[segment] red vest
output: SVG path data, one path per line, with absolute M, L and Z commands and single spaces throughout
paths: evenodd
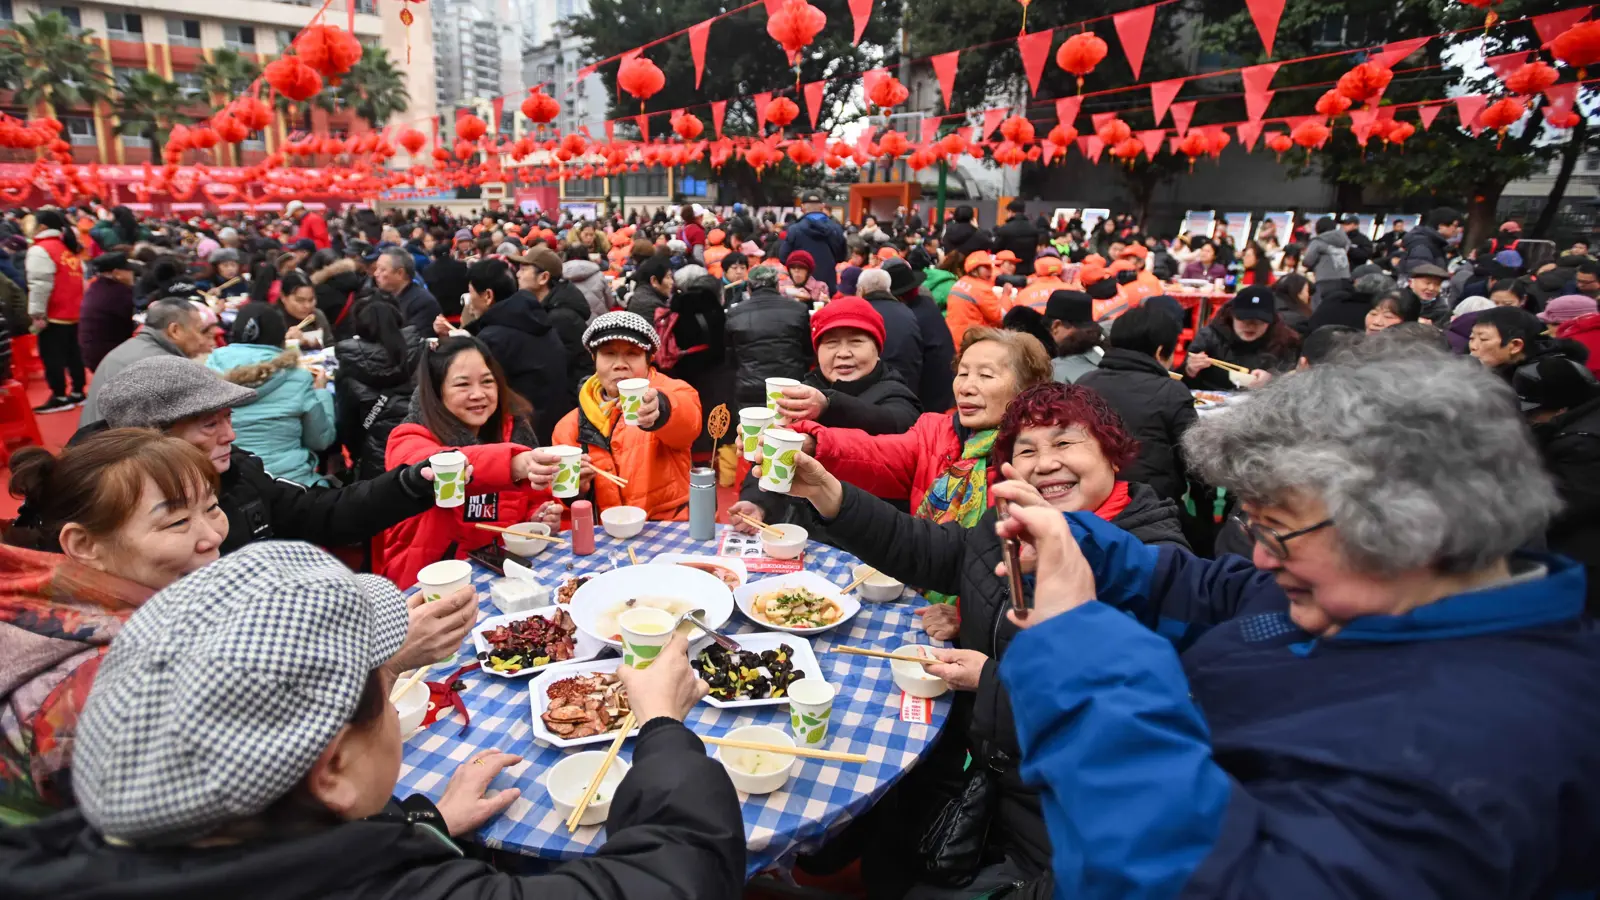
M 56 267 L 53 287 L 48 300 L 46 318 L 50 321 L 73 323 L 79 322 L 82 301 L 85 289 L 82 260 L 68 249 L 58 237 L 47 237 L 36 240 L 36 245 L 44 249 Z

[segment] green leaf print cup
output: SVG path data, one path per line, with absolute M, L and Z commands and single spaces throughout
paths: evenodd
M 639 669 L 646 668 L 654 662 L 670 639 L 676 618 L 666 611 L 655 608 L 641 607 L 624 612 L 617 620 L 621 633 L 624 665 Z
M 837 692 L 834 686 L 820 679 L 807 678 L 794 682 L 788 689 L 791 717 L 791 732 L 798 744 L 804 747 L 815 748 L 821 747 L 826 738 L 831 716 L 831 709 Z
M 552 487 L 552 493 L 554 497 L 563 499 L 574 498 L 579 495 L 579 485 L 581 470 L 581 449 L 577 447 L 559 445 L 543 448 L 543 452 L 556 458 L 557 471 Z
M 805 435 L 783 428 L 769 427 L 762 436 L 762 457 L 759 487 L 763 490 L 776 493 L 789 493 L 794 475 L 797 457 L 803 445 Z
M 741 448 L 745 461 L 757 462 L 763 432 L 773 424 L 777 414 L 770 409 L 763 407 L 740 408 L 739 434 L 741 441 Z
M 643 394 L 649 389 L 649 380 L 644 378 L 621 379 L 617 384 L 622 420 L 626 425 L 639 426 L 639 413 L 643 400 Z
M 429 459 L 429 465 L 433 473 L 433 482 L 436 506 L 446 508 L 463 506 L 466 497 L 465 482 L 466 455 L 455 449 L 434 454 Z
M 782 399 L 784 388 L 798 386 L 802 383 L 795 379 L 783 377 L 771 377 L 765 379 L 766 401 L 766 406 L 776 414 L 778 409 L 778 401 Z M 774 424 L 782 425 L 787 424 L 787 420 L 781 415 L 775 415 Z

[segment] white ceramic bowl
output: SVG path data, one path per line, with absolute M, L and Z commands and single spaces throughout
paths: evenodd
M 507 532 L 502 537 L 505 548 L 512 553 L 526 557 L 536 556 L 542 553 L 550 546 L 548 542 L 527 538 L 520 538 Z M 514 530 L 537 535 L 549 536 L 552 532 L 549 526 L 541 522 L 529 522 L 510 526 Z
M 847 622 L 859 612 L 862 604 L 856 596 L 843 594 L 840 586 L 831 582 L 814 572 L 798 571 L 750 581 L 735 592 L 733 598 L 742 613 L 757 625 L 765 629 L 793 634 L 810 635 L 834 629 Z M 833 600 L 840 608 L 840 616 L 831 624 L 813 628 L 804 628 L 773 623 L 755 614 L 754 605 L 758 596 L 781 589 L 805 589 L 819 596 Z
M 889 602 L 899 599 L 903 593 L 904 584 L 881 572 L 876 572 L 860 584 L 857 590 L 863 600 L 871 602 Z M 852 567 L 852 580 L 860 578 L 864 570 L 871 568 L 863 564 Z
M 621 539 L 631 538 L 639 534 L 646 520 L 647 513 L 643 508 L 628 506 L 617 506 L 602 510 L 601 515 L 602 526 L 607 534 L 614 538 Z
M 779 753 L 724 747 L 718 747 L 716 753 L 737 790 L 750 795 L 768 794 L 778 790 L 786 784 L 798 761 L 796 757 Z M 747 726 L 732 730 L 724 736 L 729 739 L 750 741 L 790 748 L 796 747 L 793 737 L 785 731 L 766 726 Z
M 732 617 L 734 606 L 733 594 L 720 578 L 704 571 L 684 566 L 646 564 L 607 571 L 592 577 L 572 595 L 568 608 L 580 631 L 593 636 L 620 650 L 622 642 L 612 636 L 621 632 L 603 627 L 608 611 L 613 619 L 627 600 L 643 597 L 665 597 L 686 601 L 686 606 L 703 608 L 706 612 L 703 619 L 709 627 L 720 629 Z M 690 625 L 691 653 L 697 653 L 711 642 Z
M 923 698 L 935 698 L 947 692 L 950 686 L 944 680 L 928 674 L 924 666 L 916 663 L 897 660 L 890 660 L 892 676 L 897 686 L 911 696 Z M 891 652 L 908 655 L 925 655 L 932 659 L 931 648 L 924 645 L 904 645 Z
M 430 691 L 425 681 L 419 681 L 411 686 L 393 703 L 399 715 L 400 733 L 404 739 L 420 727 L 428 711 L 430 700 Z M 402 675 L 402 679 L 409 677 L 410 673 Z
M 564 820 L 571 815 L 581 795 L 606 755 L 607 751 L 585 751 L 568 756 L 546 771 L 541 778 L 555 808 Z M 591 801 L 579 821 L 580 825 L 600 825 L 606 820 L 612 800 L 618 787 L 631 767 L 620 758 L 614 760 L 601 783 L 595 799 Z
M 804 528 L 790 523 L 770 526 L 784 534 L 782 539 L 775 538 L 765 531 L 761 531 L 763 551 L 769 556 L 776 559 L 794 559 L 799 557 L 804 550 L 808 539 L 808 533 Z

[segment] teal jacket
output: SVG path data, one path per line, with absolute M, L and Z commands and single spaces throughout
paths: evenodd
M 231 382 L 257 390 L 259 398 L 234 410 L 232 420 L 238 446 L 260 458 L 271 476 L 307 486 L 325 486 L 328 482 L 316 473 L 317 453 L 332 445 L 336 431 L 332 392 L 314 389 L 313 375 L 299 366 L 299 351 L 263 345 L 231 344 L 214 350 L 205 364 Z
M 938 268 L 928 268 L 926 272 L 924 285 L 935 301 L 940 310 L 944 310 L 946 306 L 946 298 L 951 288 L 960 277 L 955 274 Z

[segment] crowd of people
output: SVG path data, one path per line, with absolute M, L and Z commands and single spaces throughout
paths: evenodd
M 688 519 L 690 466 L 707 462 L 743 480 L 727 513 L 742 531 L 788 521 L 922 592 L 921 630 L 951 644 L 927 669 L 955 689 L 948 728 L 929 754 L 877 803 L 797 864 L 827 874 L 858 860 L 868 896 L 891 898 L 1218 896 L 1539 897 L 1600 889 L 1600 718 L 1589 695 L 1600 680 L 1600 591 L 1600 267 L 1583 243 L 1545 260 L 1514 222 L 1462 253 L 1462 214 L 1444 207 L 1373 239 L 1351 218 L 1260 226 L 1241 247 L 1227 233 L 1163 235 L 1125 215 L 1091 223 L 1029 216 L 1019 200 L 990 228 L 966 205 L 934 224 L 917 207 L 846 223 L 814 192 L 789 213 L 693 205 L 586 220 L 505 209 L 462 220 L 440 209 L 326 215 L 294 200 L 281 216 L 142 220 L 124 207 L 16 211 L 0 222 L 0 366 L 13 339 L 34 334 L 51 393 L 35 414 L 79 413 L 69 446 L 15 451 L 8 486 L 23 505 L 0 542 L 0 824 L 0 893 L 10 896 L 738 897 L 746 853 L 737 794 L 682 719 L 703 693 L 679 638 L 652 668 L 623 675 L 642 728 L 598 854 L 537 876 L 504 871 L 456 847 L 517 798 L 489 783 L 518 758 L 497 752 L 464 762 L 440 798 L 393 798 L 402 747 L 388 695 L 399 672 L 449 657 L 476 619 L 470 587 L 436 604 L 402 599 L 424 565 L 489 545 L 488 525 L 569 524 L 553 445 L 580 449 L 579 494 L 598 510 L 636 505 L 658 522 Z M 713 408 L 766 407 L 769 378 L 791 379 L 771 405 L 804 440 L 790 493 L 773 494 L 705 424 Z M 429 459 L 447 448 L 466 455 L 467 502 L 436 506 Z M 1012 598 L 1002 545 L 1020 541 L 1026 598 Z M 636 413 L 622 415 L 622 382 L 646 382 Z

